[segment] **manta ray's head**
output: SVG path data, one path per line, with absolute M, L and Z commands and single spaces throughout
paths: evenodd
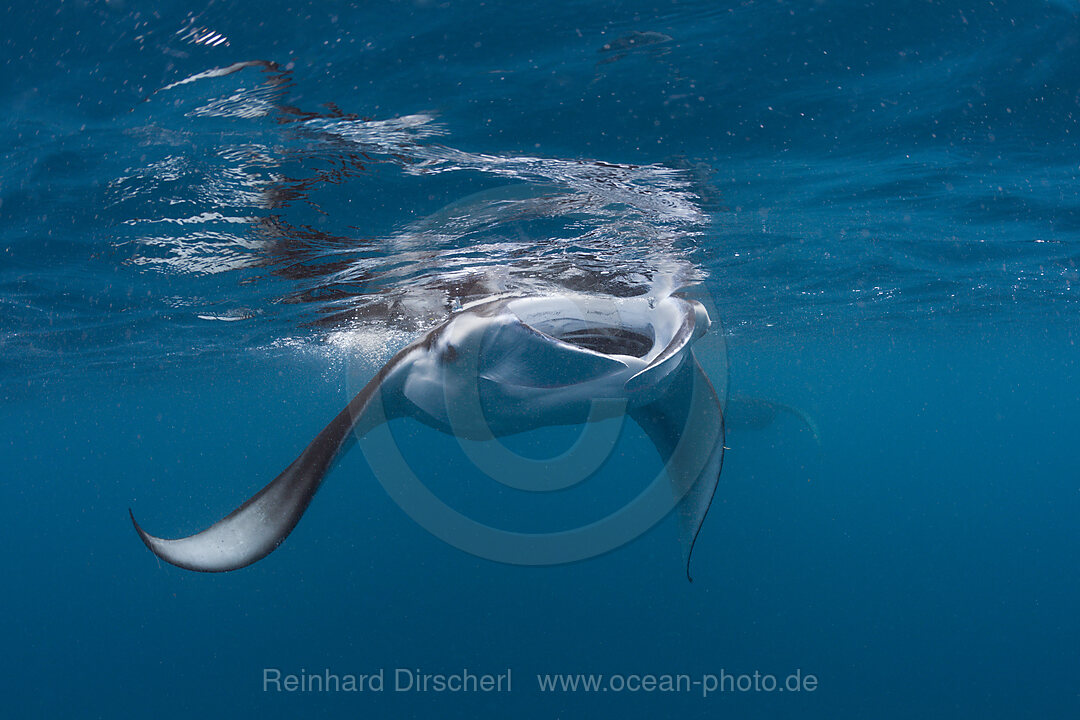
M 462 428 L 460 420 L 470 413 L 482 412 L 484 424 L 496 435 L 552 424 L 566 424 L 584 421 L 596 399 L 624 400 L 632 406 L 650 402 L 663 393 L 666 379 L 683 363 L 691 345 L 709 326 L 708 314 L 700 303 L 675 296 L 663 298 L 603 298 L 581 295 L 492 299 L 465 309 L 427 337 L 424 346 L 414 354 L 404 381 L 403 395 L 427 416 L 428 421 L 462 436 L 474 434 Z

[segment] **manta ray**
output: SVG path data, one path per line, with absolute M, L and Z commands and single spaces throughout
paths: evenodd
M 663 459 L 668 487 L 662 488 L 668 503 L 661 514 L 645 515 L 639 534 L 673 508 L 677 514 L 688 579 L 690 556 L 717 487 L 724 456 L 724 405 L 691 348 L 710 326 L 709 314 L 699 302 L 679 296 L 614 298 L 567 294 L 552 296 L 512 296 L 491 298 L 467 305 L 392 357 L 282 473 L 222 520 L 189 537 L 167 540 L 149 534 L 130 516 L 141 539 L 157 557 L 181 568 L 206 572 L 230 571 L 252 564 L 275 550 L 296 526 L 337 457 L 354 441 L 393 418 L 409 417 L 442 432 L 472 440 L 486 440 L 541 427 L 595 422 L 618 413 L 629 415 L 644 431 Z

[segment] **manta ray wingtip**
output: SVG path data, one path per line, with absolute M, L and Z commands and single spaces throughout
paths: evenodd
M 696 543 L 696 535 L 691 545 L 685 558 L 685 572 L 687 580 L 690 584 L 694 582 L 691 572 L 691 566 L 693 558 L 693 544 Z
M 149 540 L 149 535 L 143 530 L 134 517 L 133 511 L 129 506 L 128 510 L 130 519 L 135 530 L 138 534 L 140 538 L 148 548 L 153 549 Z
M 161 554 L 155 546 L 156 542 L 160 542 L 161 539 L 153 536 L 148 533 L 139 525 L 134 516 L 132 508 L 128 508 L 130 518 L 133 526 L 142 541 L 151 552 L 156 556 L 160 558 Z

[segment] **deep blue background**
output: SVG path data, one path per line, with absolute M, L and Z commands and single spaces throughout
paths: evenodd
M 1077 289 L 1080 254 L 1080 5 L 1074 2 L 802 2 L 548 3 L 532 11 L 511 3 L 393 3 L 356 9 L 282 3 L 213 3 L 191 18 L 186 4 L 70 3 L 6 8 L 3 48 L 0 201 L 0 441 L 3 599 L 0 679 L 12 717 L 210 716 L 529 717 L 1069 717 L 1080 711 L 1078 394 Z M 347 400 L 349 362 L 327 349 L 304 307 L 276 302 L 291 293 L 290 278 L 259 271 L 192 277 L 131 266 L 125 219 L 152 216 L 169 186 L 122 202 L 116 188 L 149 160 L 128 129 L 181 134 L 192 157 L 224 135 L 283 144 L 265 125 L 204 126 L 163 109 L 154 91 L 199 71 L 253 58 L 294 65 L 287 103 L 312 111 L 325 102 L 376 119 L 435 112 L 454 146 L 471 151 L 687 167 L 712 223 L 683 246 L 702 269 L 727 336 L 733 390 L 803 407 L 820 425 L 820 447 L 790 418 L 759 431 L 733 429 L 718 496 L 696 551 L 694 584 L 686 583 L 670 520 L 615 553 L 571 566 L 535 569 L 490 564 L 445 546 L 406 518 L 376 483 L 359 452 L 346 456 L 285 546 L 261 563 L 233 575 L 196 575 L 158 564 L 132 533 L 125 510 L 132 505 L 152 532 L 199 529 L 275 475 Z M 263 666 L 357 673 L 396 666 L 515 673 L 513 695 L 263 695 L 259 682 Z M 798 667 L 820 678 L 816 693 L 795 695 L 538 694 L 534 673 L 791 672 Z M 490 183 L 467 173 L 412 186 L 390 173 L 320 189 L 328 228 L 393 228 Z M 397 428 L 419 471 L 436 483 L 477 482 L 454 440 L 403 422 Z M 203 323 L 175 297 L 258 309 L 253 322 Z M 631 434 L 610 477 L 655 472 L 659 461 Z M 176 34 L 190 22 L 228 35 L 227 47 L 196 47 Z M 298 222 L 320 222 L 311 208 L 297 207 Z M 715 344 L 701 362 L 719 373 Z

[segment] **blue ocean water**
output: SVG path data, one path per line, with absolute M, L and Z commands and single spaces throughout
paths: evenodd
M 1080 4 L 1072 0 L 785 0 L 721 2 L 378 3 L 84 2 L 5 7 L 0 142 L 0 369 L 4 592 L 0 676 L 11 717 L 297 717 L 1071 717 L 1080 711 L 1078 376 L 1080 369 Z M 762 398 L 798 409 L 764 423 L 731 415 L 724 469 L 687 581 L 672 518 L 615 551 L 571 565 L 532 567 L 494 563 L 443 544 L 393 503 L 359 451 L 344 456 L 286 544 L 251 568 L 210 576 L 161 564 L 131 530 L 128 507 L 151 532 L 174 536 L 205 528 L 277 474 L 396 351 L 472 300 L 509 292 L 631 296 L 686 286 L 707 304 L 715 324 L 696 349 L 703 368 L 736 399 Z M 404 419 L 393 424 L 398 447 L 432 490 L 493 525 L 532 532 L 579 525 L 607 512 L 662 466 L 643 433 L 628 426 L 598 477 L 564 494 L 516 497 L 482 477 L 454 438 Z M 283 692 L 263 682 L 268 668 L 287 674 L 385 674 L 383 692 Z M 395 691 L 398 668 L 421 674 L 512 674 L 510 692 Z M 543 458 L 568 446 L 580 427 L 506 439 L 517 452 Z M 543 690 L 538 676 L 599 676 L 598 690 Z M 686 692 L 626 688 L 649 675 L 695 681 Z M 799 692 L 760 690 L 763 675 L 784 683 L 797 672 Z M 707 677 L 733 684 L 706 694 Z

